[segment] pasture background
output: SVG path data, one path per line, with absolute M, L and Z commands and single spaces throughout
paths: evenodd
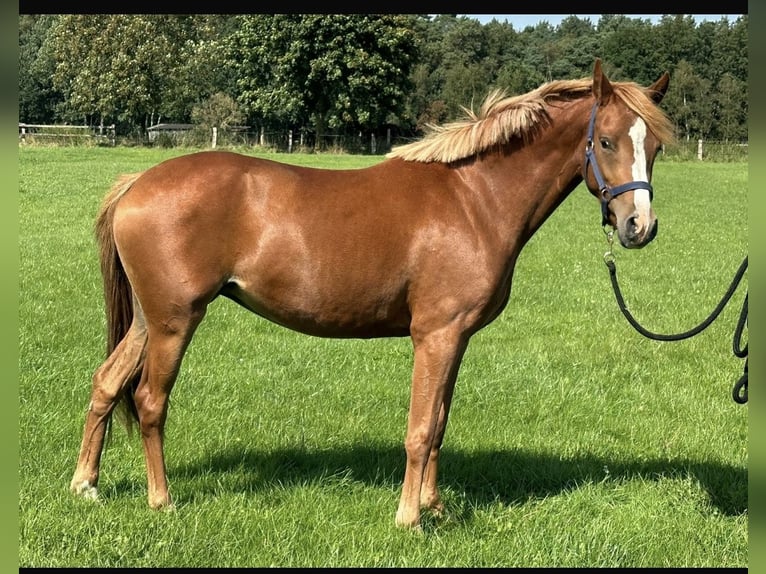
M 440 481 L 450 520 L 425 519 L 423 535 L 395 529 L 393 522 L 404 470 L 404 442 L 412 351 L 408 339 L 327 340 L 308 337 L 277 327 L 224 299 L 214 302 L 190 346 L 171 400 L 166 445 L 170 489 L 178 508 L 172 513 L 156 513 L 147 507 L 145 468 L 140 442 L 117 425 L 102 460 L 101 503 L 90 503 L 67 492 L 81 437 L 92 372 L 102 362 L 105 343 L 101 285 L 92 227 L 100 201 L 117 173 L 141 170 L 189 149 L 19 147 L 19 566 L 623 566 L 748 566 L 747 407 L 733 403 L 729 393 L 744 364 L 731 353 L 731 339 L 747 281 L 711 328 L 682 342 L 652 342 L 632 330 L 617 308 L 602 257 L 606 248 L 598 204 L 581 185 L 531 240 L 518 261 L 510 303 L 497 320 L 473 338 L 461 369 L 443 451 Z M 718 302 L 747 251 L 747 163 L 666 162 L 660 159 L 654 170 L 655 206 L 660 222 L 658 239 L 639 252 L 615 248 L 619 276 L 628 305 L 639 321 L 655 332 L 679 332 L 699 323 Z M 330 168 L 366 166 L 381 160 L 371 156 L 258 154 L 283 161 Z

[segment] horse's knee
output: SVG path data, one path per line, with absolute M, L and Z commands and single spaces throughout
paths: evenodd
M 111 412 L 119 399 L 121 390 L 119 386 L 112 384 L 107 367 L 101 366 L 94 374 L 92 378 L 92 389 L 91 398 L 88 410 L 99 416 L 104 416 Z
M 124 390 L 142 371 L 144 360 L 144 351 L 146 340 L 143 331 L 131 329 L 126 336 L 94 373 L 92 379 L 92 388 L 90 409 L 100 414 L 108 414 L 120 399 Z
M 424 429 L 416 429 L 409 432 L 405 440 L 405 450 L 408 457 L 413 460 L 417 459 L 425 462 L 431 450 L 434 437 L 433 432 L 429 432 Z
M 167 396 L 159 397 L 148 389 L 146 385 L 139 385 L 134 394 L 134 399 L 139 419 L 139 425 L 143 435 L 158 429 L 162 430 L 166 416 Z

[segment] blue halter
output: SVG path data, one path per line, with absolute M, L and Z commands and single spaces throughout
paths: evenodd
M 593 106 L 589 122 L 585 154 L 586 158 L 583 175 L 584 179 L 586 177 L 588 166 L 592 165 L 593 173 L 599 187 L 602 215 L 602 226 L 608 224 L 608 204 L 612 199 L 621 194 L 628 191 L 638 189 L 648 189 L 650 196 L 650 201 L 653 197 L 653 189 L 651 184 L 647 181 L 631 181 L 615 187 L 610 187 L 605 181 L 598 166 L 594 150 L 594 130 L 596 115 L 599 104 L 597 101 Z

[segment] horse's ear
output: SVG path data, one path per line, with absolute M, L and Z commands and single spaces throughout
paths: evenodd
M 613 90 L 612 86 L 605 74 L 603 72 L 600 58 L 597 58 L 594 66 L 592 92 L 597 101 L 603 106 L 608 102 L 612 94 Z
M 661 102 L 667 91 L 670 77 L 668 72 L 666 70 L 660 78 L 647 88 L 649 95 L 656 105 Z

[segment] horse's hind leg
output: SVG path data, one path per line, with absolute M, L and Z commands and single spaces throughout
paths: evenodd
M 139 419 L 147 470 L 148 501 L 151 508 L 158 509 L 172 506 L 168 487 L 163 445 L 164 429 L 167 416 L 169 396 L 178 374 L 183 356 L 196 328 L 204 316 L 206 305 L 196 309 L 191 308 L 186 312 L 181 312 L 176 307 L 171 319 L 150 323 L 145 367 L 134 397 Z
M 136 316 L 126 335 L 109 356 L 93 375 L 91 399 L 88 407 L 81 446 L 76 468 L 69 487 L 73 492 L 93 499 L 97 498 L 97 486 L 99 475 L 100 463 L 108 421 L 123 391 L 140 373 L 144 363 L 147 334 L 140 316 Z

